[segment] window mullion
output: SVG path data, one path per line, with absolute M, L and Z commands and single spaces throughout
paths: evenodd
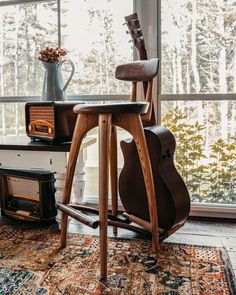
M 58 21 L 58 47 L 61 48 L 61 0 L 57 0 L 57 5 Z
M 7 6 L 20 4 L 24 4 L 36 2 L 48 2 L 52 1 L 52 2 L 56 0 L 10 0 L 8 1 L 0 1 L 0 6 Z

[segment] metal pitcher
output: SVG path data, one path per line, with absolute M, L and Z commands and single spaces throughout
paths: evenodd
M 59 63 L 53 63 L 45 62 L 41 61 L 45 69 L 44 80 L 43 84 L 42 99 L 44 101 L 62 101 L 66 99 L 66 96 L 65 91 L 71 80 L 73 76 L 75 71 L 75 67 L 72 61 L 68 60 L 64 60 Z M 71 66 L 71 72 L 69 77 L 66 83 L 64 84 L 61 71 L 61 67 L 64 62 L 69 62 Z

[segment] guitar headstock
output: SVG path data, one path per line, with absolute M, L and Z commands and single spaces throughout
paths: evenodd
M 141 60 L 147 59 L 147 55 L 145 45 L 144 39 L 142 31 L 138 17 L 137 13 L 136 13 L 126 16 L 125 17 L 125 24 L 127 25 L 128 29 L 127 33 L 130 33 L 134 45 L 138 51 L 140 59 Z

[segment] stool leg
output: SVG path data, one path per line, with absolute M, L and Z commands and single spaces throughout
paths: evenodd
M 113 116 L 113 124 L 118 126 L 128 131 L 133 137 L 135 141 L 141 164 L 145 183 L 147 194 L 149 212 L 152 237 L 152 248 L 154 253 L 157 253 L 158 246 L 159 242 L 158 227 L 158 223 L 157 208 L 155 190 L 152 171 L 147 145 L 142 123 L 140 116 L 135 114 L 120 114 Z
M 112 214 L 115 216 L 117 216 L 118 212 L 118 196 L 117 169 L 117 133 L 116 126 L 112 126 L 111 130 L 110 149 L 110 173 L 111 187 L 112 207 Z M 113 233 L 116 234 L 117 234 L 117 227 L 114 226 L 113 229 Z
M 98 125 L 98 117 L 93 115 L 79 114 L 77 118 L 72 140 L 67 167 L 65 183 L 63 195 L 63 199 L 62 204 L 68 204 L 70 200 L 71 191 L 76 163 L 78 155 L 83 138 L 86 133 Z M 67 227 L 68 219 L 68 215 L 62 211 L 61 222 L 61 247 L 66 247 Z
M 108 195 L 109 173 L 109 146 L 111 127 L 111 114 L 100 114 L 99 117 L 99 215 L 100 225 L 99 229 L 100 241 L 100 272 L 101 280 L 106 280 L 107 276 L 107 224 L 108 202 Z

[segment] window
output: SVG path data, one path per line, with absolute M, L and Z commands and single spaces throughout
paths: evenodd
M 113 1 L 105 0 L 99 1 L 85 0 L 71 0 L 69 1 L 61 1 L 61 31 L 62 47 L 68 49 L 71 59 L 75 64 L 77 70 L 75 76 L 69 86 L 67 93 L 73 95 L 81 94 L 82 95 L 90 95 L 129 94 L 129 84 L 119 81 L 115 79 L 114 70 L 117 65 L 133 59 L 132 54 L 132 46 L 129 42 L 129 36 L 125 33 L 126 29 L 123 25 L 124 21 L 124 16 L 132 13 L 133 9 L 133 5 L 132 1 Z
M 37 58 L 39 51 L 47 46 L 57 47 L 58 46 L 67 49 L 68 57 L 74 62 L 76 71 L 66 91 L 68 99 L 82 100 L 80 99 L 93 100 L 120 99 L 119 94 L 128 99 L 129 89 L 129 84 L 116 80 L 114 76 L 115 66 L 132 59 L 133 51 L 132 46 L 129 42 L 129 36 L 125 33 L 124 16 L 133 13 L 133 0 L 123 1 L 108 0 L 93 1 L 89 0 L 17 0 L 13 1 L 0 1 L 0 103 L 0 134 L 24 134 L 24 101 L 39 100 L 41 95 L 44 76 L 44 69 L 41 63 Z M 64 83 L 70 74 L 70 66 L 65 63 L 62 67 Z
M 143 29 L 148 57 L 161 57 L 160 79 L 157 90 L 161 100 L 162 122 L 174 133 L 177 142 L 176 161 L 177 168 L 187 183 L 193 203 L 193 208 L 197 204 L 204 204 L 223 212 L 225 208 L 232 208 L 235 215 L 236 192 L 235 192 L 236 176 L 236 99 L 236 8 L 234 0 L 183 0 L 175 1 L 169 0 L 129 1 L 102 0 L 98 1 L 86 0 L 52 0 L 44 1 L 16 0 L 14 1 L 0 1 L 0 101 L 24 101 L 40 97 L 43 79 L 43 70 L 37 58 L 37 52 L 46 45 L 60 45 L 68 50 L 70 59 L 75 63 L 76 73 L 66 92 L 70 99 L 93 99 L 120 98 L 119 94 L 126 95 L 130 92 L 128 86 L 115 80 L 113 71 L 116 64 L 132 59 L 133 50 L 128 35 L 124 34 L 126 28 L 122 26 L 124 16 L 137 10 Z M 10 133 L 14 126 L 24 126 L 23 104 L 5 103 L 0 105 L 1 118 L 6 118 L 6 112 L 12 120 L 0 119 L 0 132 Z M 68 78 L 69 67 L 64 67 L 64 79 Z M 97 161 L 91 157 L 88 161 L 91 165 Z M 17 10 L 19 16 L 13 19 Z
M 162 122 L 172 130 L 176 137 L 177 142 L 176 163 L 178 169 L 187 183 L 193 202 L 213 204 L 236 204 L 236 193 L 235 189 L 236 181 L 235 161 L 236 157 L 236 67 L 236 29 L 235 4 L 233 0 L 224 1 L 220 0 L 211 1 L 195 0 L 187 0 L 175 1 L 167 0 L 161 2 L 161 49 L 162 62 L 161 73 Z
M 0 81 L 0 96 L 6 96 L 10 97 L 17 96 L 25 96 L 40 95 L 42 86 L 43 76 L 43 69 L 39 61 L 37 61 L 37 56 L 40 49 L 46 46 L 57 46 L 57 1 L 46 1 L 44 2 L 36 2 L 5 6 L 0 7 Z

